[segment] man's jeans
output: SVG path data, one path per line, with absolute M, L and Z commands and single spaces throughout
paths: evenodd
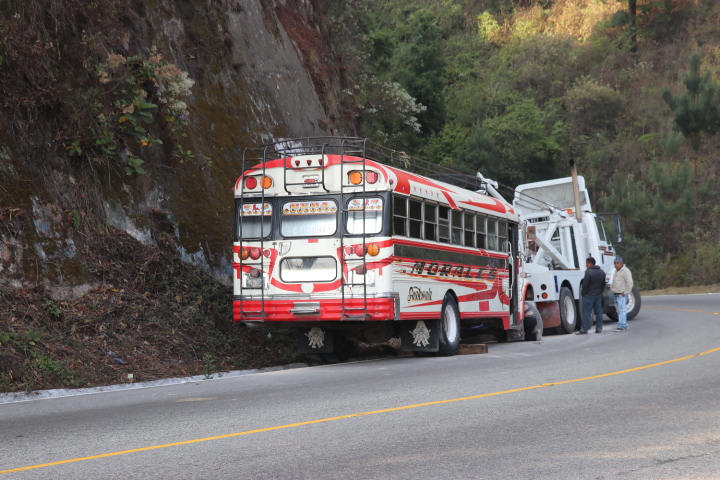
M 603 324 L 602 305 L 602 294 L 590 295 L 583 297 L 582 306 L 582 324 L 581 331 L 588 332 L 592 324 L 591 319 L 592 312 L 594 311 L 596 319 L 596 331 L 602 331 Z
M 623 296 L 619 294 L 615 294 L 614 298 L 615 298 L 616 309 L 618 316 L 618 328 L 623 329 L 627 329 L 627 296 Z

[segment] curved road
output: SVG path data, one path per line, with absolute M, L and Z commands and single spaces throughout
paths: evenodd
M 503 479 L 658 479 L 720 479 L 720 295 L 689 295 L 644 298 L 641 312 L 625 333 L 613 333 L 615 323 L 606 324 L 606 334 L 551 336 L 538 343 L 531 342 L 490 345 L 490 354 L 435 358 L 404 357 L 275 372 L 187 384 L 0 405 L 0 479 L 275 479 L 448 479 L 452 478 Z

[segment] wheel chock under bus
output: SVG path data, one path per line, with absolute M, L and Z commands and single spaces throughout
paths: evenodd
M 439 343 L 440 335 L 439 322 L 436 318 L 435 320 L 414 320 L 401 322 L 401 339 L 403 351 L 426 352 L 439 352 Z
M 297 328 L 297 352 L 301 354 L 326 353 L 334 353 L 334 332 L 330 329 L 318 327 L 312 327 L 310 328 Z
M 462 344 L 459 346 L 458 355 L 479 354 L 484 354 L 488 353 L 488 344 Z

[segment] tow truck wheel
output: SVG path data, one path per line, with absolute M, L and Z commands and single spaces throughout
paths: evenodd
M 442 309 L 440 324 L 440 338 L 438 355 L 443 356 L 448 356 L 455 355 L 459 349 L 460 339 L 460 317 L 456 302 L 454 298 L 451 294 L 446 294 Z
M 641 307 L 641 298 L 639 289 L 635 286 L 631 289 L 631 293 L 628 298 L 626 307 L 627 309 L 627 321 L 631 320 L 635 318 L 639 312 Z M 619 316 L 615 307 L 613 307 L 605 314 L 613 321 L 619 321 Z
M 557 328 L 558 333 L 564 334 L 568 334 L 575 331 L 578 319 L 577 309 L 575 300 L 570 289 L 566 287 L 562 287 L 560 290 L 559 301 L 561 324 Z
M 631 293 L 627 301 L 627 317 L 629 321 L 635 318 L 639 312 L 641 307 L 641 299 L 640 292 L 638 288 L 634 286 L 631 290 Z

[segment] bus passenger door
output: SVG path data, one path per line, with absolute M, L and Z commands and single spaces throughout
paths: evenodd
M 510 299 L 508 307 L 510 314 L 511 327 L 519 324 L 519 314 L 518 310 L 520 290 L 519 281 L 519 270 L 521 259 L 519 253 L 519 246 L 518 229 L 517 225 L 510 224 L 508 230 L 508 236 L 509 240 L 508 245 L 508 254 L 509 252 L 508 265 L 509 273 L 508 280 L 508 284 L 506 288 L 506 293 Z

